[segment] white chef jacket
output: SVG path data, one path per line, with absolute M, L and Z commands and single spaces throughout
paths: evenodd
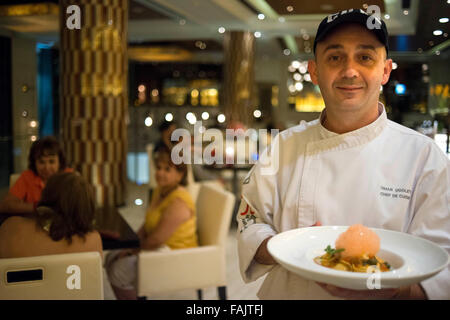
M 383 104 L 379 103 L 379 117 L 372 123 L 357 130 L 340 135 L 327 130 L 321 123 L 326 114 L 326 108 L 319 119 L 302 123 L 278 134 L 270 149 L 266 150 L 244 180 L 240 208 L 237 214 L 238 228 L 237 233 L 240 271 L 244 281 L 249 283 L 269 272 L 257 295 L 262 299 L 330 299 L 334 298 L 314 282 L 293 274 L 279 265 L 263 265 L 256 262 L 254 256 L 261 242 L 268 237 L 291 229 L 310 226 L 319 221 L 324 225 L 349 225 L 360 223 L 368 227 L 379 228 L 404 232 L 430 240 L 450 252 L 450 162 L 446 156 L 430 138 L 387 119 Z M 446 268 L 437 275 L 420 283 L 430 299 L 450 299 L 450 269 Z M 275 170 L 271 172 L 267 168 L 270 163 Z

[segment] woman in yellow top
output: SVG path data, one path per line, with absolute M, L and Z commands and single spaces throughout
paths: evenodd
M 147 213 L 146 218 L 138 233 L 142 250 L 163 250 L 187 248 L 198 246 L 196 227 L 196 219 L 195 204 L 187 190 L 182 186 L 186 184 L 187 169 L 185 164 L 175 165 L 171 160 L 171 153 L 169 149 L 160 149 L 155 155 L 157 189 L 155 188 Z M 105 263 L 112 286 L 118 299 L 136 299 L 136 281 L 137 261 L 136 250 L 125 250 L 108 255 Z

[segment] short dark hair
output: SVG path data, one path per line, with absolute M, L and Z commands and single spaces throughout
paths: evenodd
M 55 137 L 51 136 L 47 136 L 36 141 L 31 145 L 28 162 L 28 168 L 34 172 L 37 176 L 36 162 L 40 157 L 44 156 L 53 155 L 57 155 L 59 159 L 59 170 L 61 171 L 65 169 L 67 164 L 66 163 L 66 159 L 63 151 L 59 143 Z
M 172 126 L 178 127 L 177 126 L 177 124 L 173 122 L 164 121 L 159 125 L 158 129 L 160 133 L 161 133 L 167 130 Z
M 154 154 L 154 163 L 156 164 L 159 162 L 166 162 L 171 166 L 173 167 L 179 172 L 183 175 L 180 184 L 184 186 L 188 185 L 187 184 L 187 165 L 183 163 L 177 164 L 174 163 L 171 158 L 171 149 L 165 146 L 161 146 Z
M 77 235 L 84 238 L 87 233 L 94 230 L 95 204 L 93 189 L 84 178 L 77 173 L 69 172 L 63 172 L 52 175 L 47 182 L 42 192 L 41 199 L 37 206 L 36 212 L 36 218 L 38 225 L 48 232 L 50 237 L 56 242 L 64 238 L 71 244 L 72 236 Z

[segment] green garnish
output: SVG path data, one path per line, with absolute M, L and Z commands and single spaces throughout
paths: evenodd
M 366 265 L 377 265 L 378 262 L 376 258 L 370 258 L 372 259 L 363 260 L 363 264 Z
M 384 262 L 384 265 L 389 269 L 391 269 L 391 267 L 389 263 L 388 262 Z
M 337 249 L 333 249 L 329 244 L 326 249 L 324 251 L 331 256 L 335 256 L 334 255 L 339 253 L 345 250 L 344 248 Z

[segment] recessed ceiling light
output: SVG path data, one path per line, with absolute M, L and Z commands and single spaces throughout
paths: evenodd
M 262 32 L 257 31 L 253 33 L 255 34 L 253 35 L 257 38 L 260 38 L 262 34 L 260 33 Z
M 153 121 L 151 117 L 149 116 L 147 117 L 146 117 L 144 122 L 147 127 L 150 127 L 153 123 Z
M 390 15 L 389 14 L 385 14 L 384 17 L 387 21 L 388 20 L 390 19 Z
M 265 19 L 265 15 L 261 13 L 259 14 L 257 15 L 259 16 L 257 16 L 259 20 L 264 20 Z
M 393 62 L 392 65 L 392 69 L 395 70 L 398 68 L 398 64 L 395 62 Z
M 433 33 L 433 35 L 438 36 L 439 36 L 443 34 L 443 31 L 441 30 L 434 30 Z
M 219 27 L 218 32 L 222 34 L 225 33 L 226 29 L 223 27 Z
M 441 23 L 445 23 L 449 22 L 449 18 L 447 17 L 443 17 L 445 18 L 440 18 L 439 21 Z
M 283 54 L 287 56 L 290 55 L 291 51 L 288 49 L 284 49 L 283 52 Z
M 286 9 L 288 12 L 292 12 L 294 10 L 293 6 L 287 6 Z
M 404 10 L 403 13 L 404 15 L 408 15 L 409 13 L 409 11 L 408 10 Z

